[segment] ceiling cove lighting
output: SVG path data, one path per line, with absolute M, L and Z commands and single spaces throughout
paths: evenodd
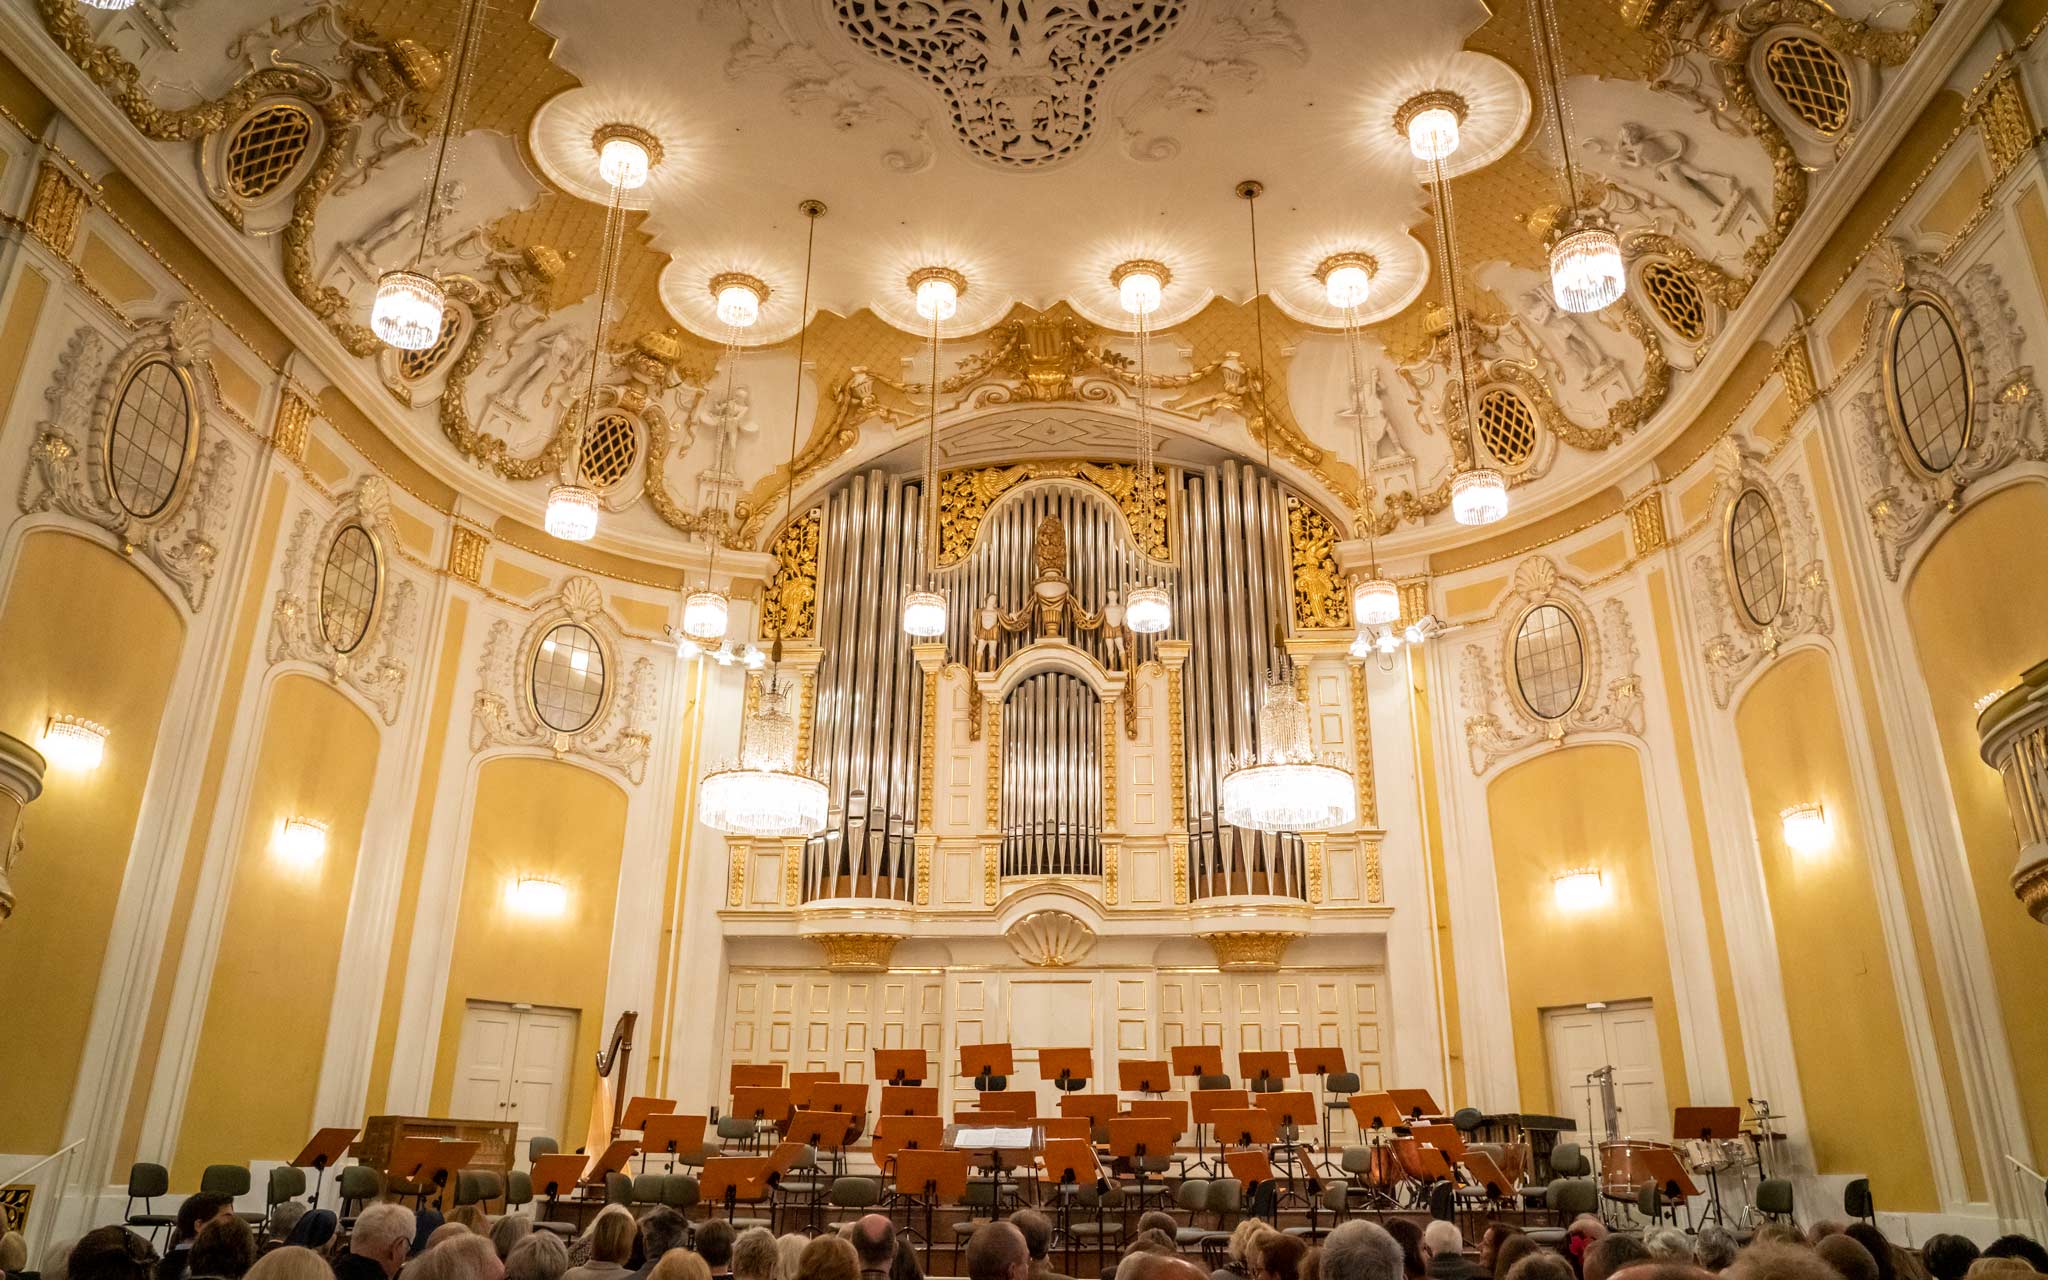
M 1149 319 L 1161 303 L 1172 272 L 1161 262 L 1143 259 L 1124 262 L 1112 270 L 1109 279 L 1118 292 L 1120 305 L 1136 321 L 1136 468 L 1140 499 L 1134 542 L 1140 563 L 1149 557 L 1157 511 L 1156 500 L 1157 478 L 1153 436 L 1149 424 Z M 1134 634 L 1162 634 L 1172 626 L 1173 609 L 1171 595 L 1164 586 L 1143 579 L 1128 590 L 1124 622 Z

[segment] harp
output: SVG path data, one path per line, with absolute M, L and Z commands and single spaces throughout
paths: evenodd
M 595 1057 L 596 1068 L 585 1150 L 593 1153 L 602 1151 L 619 1132 L 625 1104 L 630 1090 L 623 1088 L 632 1051 L 632 1038 L 638 1015 L 636 1011 L 628 1010 L 621 1013 L 614 1026 L 608 1044 Z

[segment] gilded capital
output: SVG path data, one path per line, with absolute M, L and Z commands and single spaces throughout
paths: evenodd
M 1287 946 L 1302 935 L 1294 933 L 1232 931 L 1203 935 L 1214 951 L 1220 969 L 1233 972 L 1252 972 L 1275 971 L 1281 966 Z
M 901 938 L 886 934 L 819 934 L 812 937 L 823 949 L 827 968 L 839 972 L 881 972 L 887 970 L 895 947 Z

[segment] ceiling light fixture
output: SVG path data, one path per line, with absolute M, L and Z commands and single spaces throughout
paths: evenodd
M 91 720 L 64 714 L 50 716 L 39 745 L 42 752 L 53 766 L 71 772 L 90 772 L 97 769 L 102 762 L 109 731 L 105 726 Z
M 766 284 L 754 276 L 739 272 L 725 272 L 713 277 L 709 283 L 710 292 L 714 298 L 717 318 L 730 329 L 744 329 L 752 327 L 758 320 L 760 309 L 771 292 Z
M 1418 94 L 1404 102 L 1395 112 L 1393 120 L 1395 130 L 1407 140 L 1413 157 L 1421 162 L 1435 164 L 1448 158 L 1459 148 L 1460 128 L 1469 113 L 1468 104 L 1462 96 L 1450 90 L 1437 89 Z
M 1172 272 L 1161 262 L 1140 259 L 1126 262 L 1113 269 L 1109 277 L 1124 310 L 1136 320 L 1136 347 L 1137 459 L 1135 479 L 1139 488 L 1138 523 L 1134 540 L 1138 562 L 1142 569 L 1149 558 L 1158 519 L 1156 500 L 1157 478 L 1153 437 L 1149 424 L 1149 318 L 1161 303 Z M 1172 597 L 1165 587 L 1143 578 L 1128 591 L 1124 622 L 1133 633 L 1155 635 L 1167 631 L 1173 622 Z
M 1354 585 L 1351 596 L 1354 621 L 1360 627 L 1384 626 L 1400 618 L 1399 590 L 1394 583 L 1381 575 L 1377 562 L 1376 539 L 1378 517 L 1374 504 L 1370 449 L 1365 432 L 1365 385 L 1358 306 L 1368 294 L 1371 277 L 1377 270 L 1377 262 L 1368 254 L 1353 252 L 1333 256 L 1320 264 L 1316 273 L 1328 297 L 1341 308 L 1347 356 L 1351 405 L 1356 440 L 1359 487 L 1357 505 L 1368 543 L 1369 566 L 1367 576 Z
M 623 236 L 623 192 L 629 188 L 621 179 L 636 179 L 633 187 L 645 182 L 647 170 L 659 161 L 660 148 L 651 135 L 632 125 L 608 124 L 595 131 L 592 141 L 609 188 L 603 232 L 598 301 L 586 394 L 581 403 L 570 407 L 576 423 L 556 484 L 549 491 L 544 518 L 545 532 L 564 541 L 588 541 L 596 535 L 600 519 L 601 495 L 585 481 L 581 465 L 581 447 L 597 408 L 598 379 L 606 350 L 613 295 L 618 278 Z M 641 160 L 630 159 L 636 152 Z
M 760 306 L 769 293 L 766 285 L 755 277 L 735 272 L 713 277 L 709 285 L 720 320 L 727 324 L 724 361 L 727 375 L 722 409 L 729 411 L 734 404 L 737 372 L 743 353 L 739 334 L 758 320 Z M 720 506 L 716 526 L 712 523 L 710 503 L 698 512 L 697 522 L 710 543 L 704 585 L 684 599 L 683 644 L 710 645 L 725 639 L 729 622 L 729 602 L 726 595 L 715 588 L 715 565 L 728 515 Z M 711 471 L 719 486 L 713 493 L 723 493 L 725 483 L 737 484 L 736 431 L 720 430 Z
M 468 97 L 470 74 L 483 27 L 484 0 L 466 0 L 456 46 L 457 59 L 444 107 L 434 169 L 426 190 L 420 238 L 409 266 L 385 271 L 379 278 L 371 307 L 370 328 L 377 338 L 393 348 L 405 351 L 428 350 L 438 343 L 444 324 L 448 299 L 439 283 L 422 265 L 440 219 L 442 190 L 450 153 Z
M 1507 478 L 1495 468 L 1480 465 L 1468 366 L 1468 324 L 1462 307 L 1458 265 L 1455 253 L 1455 214 L 1451 191 L 1440 158 L 1430 160 L 1429 182 L 1434 194 L 1434 224 L 1439 268 L 1449 317 L 1450 374 L 1456 387 L 1447 390 L 1446 417 L 1456 412 L 1463 424 L 1462 432 L 1446 429 L 1452 443 L 1455 469 L 1449 484 L 1449 504 L 1456 522 L 1471 526 L 1487 525 L 1506 517 L 1508 506 Z M 1457 457 L 1462 443 L 1463 457 Z
M 922 587 L 906 593 L 902 607 L 902 628 L 913 640 L 928 641 L 943 636 L 947 623 L 947 605 L 944 595 L 933 589 L 930 576 L 936 561 L 937 517 L 937 486 L 935 470 L 935 446 L 939 388 L 940 324 L 957 313 L 959 296 L 966 290 L 966 278 L 957 271 L 937 266 L 917 269 L 908 279 L 918 315 L 930 321 L 929 407 L 922 502 L 924 513 L 922 535 Z
M 1356 784 L 1350 771 L 1318 759 L 1312 748 L 1308 712 L 1294 686 L 1282 622 L 1274 623 L 1268 679 L 1259 711 L 1255 754 L 1232 762 L 1219 787 L 1224 821 L 1240 828 L 1274 832 L 1327 830 L 1356 820 Z M 1253 283 L 1252 299 L 1258 355 L 1257 433 L 1263 445 L 1265 475 L 1272 476 L 1272 430 L 1265 398 L 1263 315 L 1256 223 L 1256 200 L 1264 191 L 1261 183 L 1247 180 L 1234 189 L 1248 205 Z
M 1620 241 L 1615 231 L 1582 205 L 1571 149 L 1569 105 L 1564 90 L 1559 28 L 1553 0 L 1535 0 L 1531 32 L 1545 114 L 1546 130 L 1558 155 L 1566 202 L 1550 247 L 1549 264 L 1553 296 L 1560 309 L 1578 314 L 1598 311 L 1619 299 L 1626 289 L 1626 277 Z
M 756 706 L 742 729 L 740 756 L 736 765 L 705 775 L 699 793 L 699 816 L 706 824 L 726 833 L 762 838 L 808 837 L 825 829 L 830 795 L 824 782 L 797 767 L 798 731 L 785 703 L 789 688 L 778 676 L 783 650 L 781 629 L 788 619 L 778 612 L 768 654 L 750 645 L 740 658 L 750 671 L 767 665 Z M 808 325 L 808 302 L 814 252 L 816 220 L 827 211 L 823 202 L 807 198 L 798 207 L 807 220 L 806 257 L 794 378 L 800 393 Z M 785 494 L 784 528 L 792 519 L 801 398 L 793 393 Z

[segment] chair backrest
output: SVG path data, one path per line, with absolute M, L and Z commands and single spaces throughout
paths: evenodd
M 275 1166 L 269 1171 L 266 1188 L 266 1206 L 273 1206 L 306 1194 L 307 1186 L 304 1170 L 293 1166 Z
M 1175 1202 L 1178 1207 L 1191 1213 L 1197 1213 L 1206 1210 L 1209 1182 L 1203 1179 L 1185 1178 L 1179 1185 L 1175 1193 Z
M 1455 1185 L 1450 1179 L 1437 1181 L 1430 1189 L 1428 1200 L 1429 1210 L 1432 1218 L 1441 1221 L 1450 1221 L 1454 1219 L 1455 1205 Z
M 866 1208 L 880 1203 L 882 1196 L 881 1184 L 875 1179 L 857 1176 L 846 1176 L 833 1179 L 829 1193 L 830 1203 L 836 1208 Z
M 1589 1178 L 1559 1178 L 1548 1186 L 1545 1198 L 1545 1205 L 1558 1215 L 1568 1218 L 1580 1214 L 1597 1212 L 1599 1202 L 1598 1185 Z
M 756 1124 L 752 1118 L 727 1114 L 719 1118 L 716 1129 L 717 1136 L 721 1139 L 728 1140 L 752 1139 L 756 1134 Z
M 213 1164 L 205 1167 L 201 1175 L 200 1191 L 208 1193 L 237 1197 L 248 1193 L 252 1184 L 251 1173 L 247 1166 L 230 1164 Z
M 533 1197 L 530 1173 L 525 1170 L 515 1169 L 508 1172 L 505 1197 L 508 1210 L 532 1203 Z
M 1793 1212 L 1793 1187 L 1789 1179 L 1769 1178 L 1759 1182 L 1756 1191 L 1756 1207 L 1760 1212 L 1774 1216 L 1790 1216 Z
M 1578 1144 L 1561 1142 L 1553 1147 L 1549 1157 L 1551 1171 L 1560 1177 L 1573 1178 L 1586 1176 L 1589 1170 L 1584 1153 Z
M 1076 1206 L 1091 1212 L 1097 1208 L 1114 1209 L 1122 1207 L 1123 1193 L 1119 1186 L 1111 1186 L 1107 1193 L 1098 1193 L 1095 1182 L 1084 1182 L 1077 1185 Z M 970 1197 L 976 1186 L 985 1184 L 971 1184 L 969 1188 Z
M 1340 1162 L 1341 1168 L 1345 1173 L 1354 1175 L 1367 1174 L 1372 1171 L 1375 1148 L 1364 1146 L 1348 1146 L 1343 1149 Z
M 1466 1107 L 1457 1110 L 1451 1117 L 1452 1124 L 1462 1133 L 1470 1133 L 1478 1129 L 1483 1121 L 1483 1113 L 1476 1108 Z
M 1844 1207 L 1846 1215 L 1860 1219 L 1866 1219 L 1874 1217 L 1874 1202 L 1868 1178 L 1860 1177 L 1847 1182 L 1844 1189 Z
M 383 1179 L 381 1173 L 372 1166 L 360 1164 L 343 1167 L 340 1172 L 339 1191 L 344 1202 L 369 1200 L 383 1193 Z
M 1242 1206 L 1242 1182 L 1235 1178 L 1217 1178 L 1208 1183 L 1205 1208 L 1212 1213 L 1225 1216 L 1238 1213 Z
M 135 1163 L 131 1167 L 127 1190 L 127 1197 L 146 1199 L 168 1194 L 169 1187 L 168 1172 L 164 1165 L 149 1163 Z
M 1663 1211 L 1663 1200 L 1661 1188 L 1656 1182 L 1645 1182 L 1638 1191 L 1637 1200 L 1638 1211 L 1647 1218 L 1654 1219 L 1661 1218 Z
M 536 1160 L 543 1155 L 559 1153 L 559 1145 L 556 1139 L 547 1135 L 535 1135 L 529 1142 L 529 1162 Z
M 669 1175 L 661 1174 L 647 1174 L 632 1177 L 631 1182 L 632 1203 L 636 1205 L 658 1205 L 666 1202 Z
M 633 1182 L 632 1178 L 622 1173 L 613 1172 L 606 1175 L 606 1203 L 630 1206 L 632 1202 Z
M 1286 1081 L 1277 1077 L 1259 1077 L 1248 1082 L 1249 1093 L 1278 1093 L 1287 1091 Z
M 700 1185 L 698 1178 L 689 1175 L 675 1174 L 668 1177 L 665 1186 L 663 1203 L 680 1210 L 686 1210 L 698 1204 L 701 1198 Z
M 1349 1095 L 1358 1092 L 1361 1086 L 1359 1076 L 1355 1071 L 1331 1074 L 1325 1080 L 1326 1092 L 1331 1095 Z
M 1201 1090 L 1230 1089 L 1232 1084 L 1230 1075 L 1220 1074 L 1211 1075 L 1205 1074 L 1198 1077 L 1197 1088 Z
M 1322 1204 L 1324 1209 L 1342 1215 L 1349 1209 L 1348 1188 L 1343 1181 L 1332 1181 L 1324 1186 L 1322 1194 Z

